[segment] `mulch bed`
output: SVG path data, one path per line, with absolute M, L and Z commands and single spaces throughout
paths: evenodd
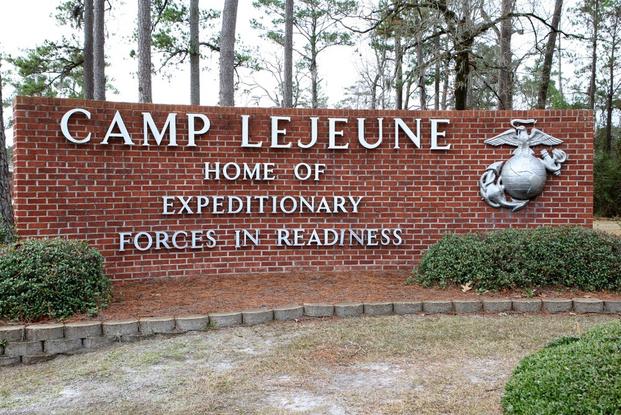
M 369 272 L 360 272 L 251 274 L 219 276 L 205 276 L 179 279 L 133 282 L 117 282 L 114 286 L 114 297 L 110 306 L 93 319 L 105 320 L 157 316 L 174 316 L 226 311 L 236 311 L 266 307 L 271 308 L 284 305 L 312 303 L 406 301 L 499 298 L 518 298 L 527 296 L 524 290 L 506 291 L 480 294 L 474 291 L 464 292 L 458 287 L 446 289 L 424 288 L 418 285 L 405 285 L 409 272 Z M 535 298 L 559 298 L 590 297 L 602 299 L 621 298 L 619 294 L 601 292 L 591 293 L 574 290 L 535 290 Z M 90 319 L 88 316 L 77 316 L 70 320 Z

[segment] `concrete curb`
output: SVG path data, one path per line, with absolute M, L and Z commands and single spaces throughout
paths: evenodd
M 336 304 L 334 307 L 334 314 L 338 317 L 342 317 L 342 318 L 359 316 L 364 313 L 364 305 L 361 303 L 347 303 L 345 304 Z
M 507 312 L 511 311 L 512 307 L 512 300 L 508 299 L 485 299 L 482 300 L 484 312 L 493 313 L 498 313 Z
M 397 302 L 393 303 L 394 314 L 400 315 L 413 314 L 422 312 L 422 301 L 414 301 L 412 302 Z
M 145 335 L 162 334 L 166 334 L 173 333 L 175 328 L 175 319 L 172 317 L 151 317 L 147 318 L 141 318 L 139 321 L 139 328 L 140 334 Z
M 65 324 L 64 335 L 65 339 L 78 339 L 94 337 L 98 337 L 103 335 L 102 326 L 101 322 L 88 322 L 81 322 L 69 323 Z
M 302 318 L 304 315 L 304 306 L 293 305 L 291 306 L 280 307 L 274 309 L 274 319 L 280 321 L 296 320 Z
M 116 337 L 126 335 L 135 335 L 139 333 L 139 325 L 138 320 L 110 320 L 102 323 L 103 335 L 110 337 Z
M 0 342 L 19 341 L 25 340 L 24 339 L 25 326 L 21 325 L 14 326 L 6 326 L 0 327 Z
M 199 331 L 206 330 L 209 326 L 209 315 L 195 315 L 193 316 L 184 316 L 175 318 L 175 322 L 176 330 L 181 333 L 191 331 Z
M 438 300 L 440 301 L 423 301 L 423 312 L 429 314 L 448 314 L 453 312 L 453 305 L 452 301 Z
M 585 313 L 621 313 L 621 299 L 607 300 L 589 298 L 555 299 L 507 299 L 407 301 L 368 303 L 312 304 L 284 306 L 271 309 L 263 309 L 203 315 L 168 317 L 157 317 L 123 320 L 73 322 L 64 324 L 44 324 L 0 326 L 0 367 L 22 363 L 28 364 L 45 361 L 60 355 L 86 352 L 120 342 L 132 342 L 157 334 L 169 334 L 245 325 L 249 326 L 267 323 L 274 320 L 297 320 L 304 317 L 340 317 L 375 316 L 395 314 L 400 315 L 423 313 L 428 314 L 519 313 L 544 313 L 549 314 L 566 312 Z
M 455 312 L 458 314 L 463 314 L 476 313 L 481 311 L 483 306 L 482 305 L 482 301 L 478 300 L 456 300 L 452 301 Z
M 331 317 L 334 313 L 334 305 L 330 304 L 304 304 L 304 315 L 310 317 Z
M 543 309 L 545 312 L 552 313 L 568 312 L 572 310 L 573 301 L 569 299 L 543 299 L 542 304 Z
M 26 327 L 25 332 L 27 341 L 43 341 L 48 340 L 59 339 L 64 337 L 64 324 L 37 324 L 35 325 L 31 325 Z
M 575 313 L 599 313 L 603 312 L 604 308 L 604 303 L 602 300 L 587 298 L 577 298 L 573 300 L 573 305 Z
M 520 313 L 533 313 L 540 312 L 542 307 L 542 301 L 539 299 L 520 299 L 518 300 L 513 300 L 512 303 L 513 307 L 513 311 Z
M 363 308 L 364 310 L 364 314 L 372 316 L 388 315 L 393 313 L 393 303 L 377 302 L 379 303 L 365 303 Z
M 610 313 L 621 313 L 621 300 L 607 300 L 605 301 L 604 302 L 604 306 L 605 312 Z
M 270 310 L 264 309 L 260 309 L 258 310 L 251 310 L 242 312 L 242 319 L 244 325 L 254 325 L 266 323 L 274 320 L 274 314 L 273 310 L 269 309 Z
M 215 313 L 209 314 L 209 319 L 210 325 L 216 328 L 221 328 L 237 326 L 242 324 L 242 312 L 233 312 L 231 313 Z

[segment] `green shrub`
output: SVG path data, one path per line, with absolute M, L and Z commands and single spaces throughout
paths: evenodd
M 438 285 L 442 287 L 467 284 L 476 289 L 491 290 L 561 286 L 591 291 L 604 290 L 621 290 L 621 239 L 585 228 L 573 227 L 544 227 L 535 229 L 508 229 L 481 234 L 448 235 L 428 249 L 415 272 L 416 281 L 425 286 Z
M 100 253 L 83 242 L 59 239 L 49 240 L 26 240 L 8 245 L 2 249 L 0 260 L 0 318 L 27 320 L 37 320 L 45 317 L 56 318 L 64 318 L 76 313 L 86 312 L 95 313 L 109 301 L 111 294 L 111 284 L 109 278 L 103 273 L 103 258 Z
M 505 388 L 505 393 L 501 401 L 505 415 L 519 414 L 524 415 L 555 415 L 617 414 L 621 413 L 621 322 L 616 321 L 591 330 L 581 338 L 562 338 L 553 342 L 541 350 L 523 359 L 519 364 Z

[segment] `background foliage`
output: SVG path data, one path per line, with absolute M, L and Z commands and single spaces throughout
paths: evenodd
M 596 215 L 607 217 L 621 217 L 621 142 L 618 142 L 615 148 L 611 152 L 607 152 L 604 148 L 605 143 L 600 134 L 596 143 L 596 150 L 594 160 L 594 209 Z

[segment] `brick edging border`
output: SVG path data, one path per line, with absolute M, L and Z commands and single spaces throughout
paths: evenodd
M 201 315 L 170 317 L 154 317 L 137 319 L 44 324 L 0 326 L 0 367 L 22 363 L 29 364 L 48 360 L 59 355 L 84 353 L 112 343 L 134 341 L 157 334 L 175 334 L 244 325 L 248 326 L 275 321 L 295 320 L 304 317 L 343 317 L 418 314 L 462 314 L 485 313 L 561 313 L 565 312 L 621 314 L 621 299 L 607 300 L 589 298 L 555 299 L 494 299 L 472 300 L 441 300 L 330 304 L 320 303 L 287 306 L 270 309 L 261 309 Z

